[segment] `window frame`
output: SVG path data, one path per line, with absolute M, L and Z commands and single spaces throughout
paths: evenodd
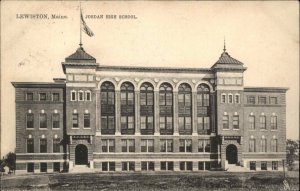
M 52 119 L 51 123 L 52 129 L 60 129 L 60 113 L 52 113 Z M 54 127 L 55 125 L 54 124 L 55 120 L 54 122 L 54 118 L 56 118 L 53 116 L 58 116 L 58 121 L 55 122 L 57 122 L 58 122 L 58 127 Z
M 91 129 L 91 117 L 90 113 L 84 113 L 83 116 L 83 122 L 84 120 L 83 128 L 86 129 Z
M 27 112 L 25 116 L 26 120 L 26 129 L 34 129 L 34 114 L 32 113 Z M 31 120 L 32 126 L 33 127 L 28 127 L 28 122 L 29 124 L 28 119 L 28 118 L 29 114 L 32 118 L 32 122 Z
M 39 146 L 40 144 L 39 150 L 40 148 L 39 152 L 40 151 L 39 153 L 47 153 L 48 151 L 48 147 L 47 149 L 48 145 L 48 141 L 47 138 L 40 138 L 39 143 L 40 143 Z M 44 142 L 46 144 L 41 144 Z
M 43 92 L 40 92 L 39 95 L 39 101 L 47 101 L 47 93 Z M 45 97 L 45 99 L 41 99 L 41 97 L 42 93 Z
M 39 127 L 40 131 L 42 129 L 48 129 L 48 127 L 47 114 L 45 113 L 39 113 Z M 44 126 L 42 127 L 41 127 L 43 123 L 41 119 L 43 115 L 44 117 L 45 115 L 45 121 L 44 122 L 45 128 Z
M 88 91 L 85 91 L 85 101 L 92 101 L 92 94 L 90 90 L 86 90 Z M 89 99 L 87 98 L 89 97 Z M 88 95 L 89 93 L 89 96 Z
M 77 92 L 75 90 L 71 90 L 70 93 L 70 101 L 77 101 Z M 73 100 L 73 96 L 74 94 L 74 98 Z

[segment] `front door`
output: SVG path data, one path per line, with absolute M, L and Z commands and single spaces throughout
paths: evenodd
M 228 164 L 236 164 L 237 162 L 237 147 L 235 145 L 231 144 L 232 145 L 228 145 L 226 149 L 226 159 L 228 162 Z
M 75 151 L 75 165 L 87 165 L 88 163 L 88 150 L 86 146 L 82 144 L 80 144 L 76 146 Z

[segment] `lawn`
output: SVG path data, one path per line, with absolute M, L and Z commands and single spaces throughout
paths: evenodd
M 1 179 L 1 190 L 83 190 L 140 190 L 144 191 L 163 190 L 186 190 L 190 191 L 197 190 L 266 190 L 283 190 L 283 172 L 248 172 L 244 173 L 216 172 L 183 173 L 179 172 L 161 173 L 105 173 L 69 174 L 59 173 L 61 174 L 56 174 L 12 175 L 3 176 Z M 287 177 L 291 190 L 299 190 L 299 172 L 288 172 Z

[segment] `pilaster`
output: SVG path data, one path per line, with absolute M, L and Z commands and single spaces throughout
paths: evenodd
M 173 103 L 174 111 L 173 109 L 174 124 L 173 123 L 174 131 L 174 135 L 178 135 L 177 136 L 179 135 L 178 124 L 178 93 L 179 92 L 175 91 L 173 93 Z
M 141 91 L 137 90 L 135 92 L 135 135 L 140 135 L 140 127 L 141 129 L 140 124 L 140 92 Z
M 192 131 L 193 129 L 192 134 L 193 136 L 197 136 L 198 135 L 197 128 L 197 92 L 192 92 Z
M 158 135 L 160 134 L 159 121 L 159 91 L 154 91 L 154 125 L 155 123 L 154 129 L 155 127 L 154 135 Z
M 116 126 L 114 127 L 116 128 L 115 135 L 121 135 L 121 98 L 120 94 L 121 96 L 120 90 L 116 90 L 115 93 L 116 98 L 115 99 L 116 103 L 115 101 L 115 110 L 116 114 L 115 123 Z

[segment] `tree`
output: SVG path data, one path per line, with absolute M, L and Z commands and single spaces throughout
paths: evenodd
M 297 160 L 299 157 L 299 140 L 294 141 L 296 140 L 287 139 L 286 143 L 287 155 L 287 164 L 290 165 L 294 162 L 295 158 Z
M 16 154 L 12 152 L 9 152 L 6 156 L 5 160 L 6 166 L 8 166 L 10 171 L 15 171 L 16 165 Z

